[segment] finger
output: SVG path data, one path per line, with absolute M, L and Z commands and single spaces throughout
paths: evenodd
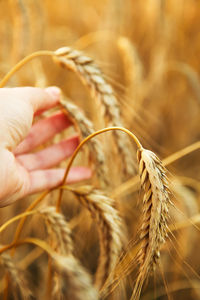
M 61 93 L 59 88 L 57 87 L 52 86 L 45 89 L 32 87 L 24 87 L 14 88 L 13 87 L 12 92 L 16 98 L 20 99 L 20 101 L 22 101 L 29 102 L 31 105 L 34 113 L 39 110 L 45 110 L 53 107 L 59 103 Z
M 16 148 L 14 152 L 17 155 L 26 153 L 32 150 L 36 147 L 42 144 L 50 139 L 56 134 L 67 128 L 72 124 L 71 122 L 63 112 L 60 112 L 37 122 L 32 126 L 28 135 Z
M 0 135 L 0 144 L 5 148 L 9 149 L 13 151 L 20 142 L 27 136 L 32 125 L 33 117 L 34 114 L 37 110 L 46 109 L 56 105 L 59 101 L 60 98 L 59 89 L 54 87 L 50 87 L 45 90 L 43 89 L 27 87 L 21 88 L 4 88 L 0 89 L 0 99 L 3 101 L 0 101 L 0 124 L 1 128 Z
M 50 169 L 46 170 L 39 170 L 30 172 L 30 187 L 27 194 L 31 194 L 43 191 L 47 189 L 50 189 L 55 187 L 62 183 L 63 178 L 65 173 L 65 169 Z M 72 167 L 70 171 L 67 179 L 67 183 L 72 183 L 88 179 L 90 178 L 92 174 L 90 169 L 85 167 Z
M 45 169 L 50 168 L 56 165 L 65 159 L 72 155 L 72 154 L 78 145 L 79 143 L 79 138 L 77 135 L 72 137 L 57 144 L 55 144 L 45 149 L 35 153 L 31 154 L 26 154 L 17 156 L 17 160 L 29 171 Z

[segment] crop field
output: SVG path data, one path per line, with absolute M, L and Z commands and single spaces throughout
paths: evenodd
M 51 300 L 166 300 L 195 300 L 200 299 L 200 99 L 200 0 L 56 0 L 0 0 L 0 89 L 31 86 L 44 89 L 50 86 L 58 86 L 61 91 L 61 99 L 57 106 L 35 116 L 32 123 L 37 125 L 44 120 L 62 112 L 69 120 L 71 125 L 49 139 L 33 148 L 33 154 L 78 136 L 79 142 L 72 155 L 63 154 L 63 161 L 57 163 L 57 167 L 64 169 L 64 176 L 53 189 L 39 189 L 37 194 L 29 195 L 7 206 L 0 207 L 0 299 Z M 90 168 L 92 175 L 87 179 L 74 183 L 70 181 L 70 171 L 80 165 L 84 168 Z

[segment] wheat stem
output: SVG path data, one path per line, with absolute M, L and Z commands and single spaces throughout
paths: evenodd
M 83 147 L 86 142 L 87 142 L 92 138 L 100 134 L 104 133 L 108 131 L 113 131 L 113 130 L 125 132 L 127 134 L 133 139 L 139 149 L 143 148 L 142 147 L 141 143 L 135 135 L 127 129 L 122 127 L 108 127 L 95 132 L 90 135 L 83 140 L 78 146 L 71 157 L 67 167 L 66 170 L 65 174 L 63 178 L 62 184 L 63 186 L 66 180 L 70 169 L 73 162 L 81 148 Z M 56 204 L 57 211 L 59 211 L 62 199 L 63 190 L 61 189 L 59 193 L 59 196 L 57 202 L 57 206 Z
M 25 212 L 20 214 L 10 219 L 2 225 L 0 227 L 0 233 L 6 229 L 9 225 L 16 221 L 20 219 L 28 216 L 31 215 L 35 214 L 38 211 L 27 211 Z
M 50 56 L 54 55 L 54 52 L 46 50 L 42 50 L 33 53 L 27 56 L 15 65 L 4 77 L 0 82 L 0 88 L 4 87 L 5 85 L 11 77 L 12 76 L 21 68 L 27 63 L 34 58 L 41 56 Z

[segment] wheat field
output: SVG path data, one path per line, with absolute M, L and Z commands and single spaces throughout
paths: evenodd
M 53 137 L 50 141 L 35 148 L 34 152 L 59 142 L 78 133 L 80 142 L 72 156 L 58 165 L 66 169 L 62 182 L 56 188 L 26 197 L 9 206 L 0 208 L 0 299 L 38 299 L 103 300 L 200 299 L 200 151 L 200 2 L 196 0 L 103 0 L 56 0 L 0 0 L 0 88 L 30 86 L 44 88 L 50 86 L 58 86 L 62 93 L 60 104 L 55 108 L 35 118 L 35 123 L 62 110 L 69 118 L 72 126 Z M 91 167 L 92 178 L 75 184 L 65 184 L 71 167 L 79 164 Z

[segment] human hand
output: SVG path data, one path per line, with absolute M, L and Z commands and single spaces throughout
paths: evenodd
M 59 101 L 60 95 L 59 89 L 55 87 L 51 87 L 44 89 L 25 87 L 20 88 L 4 88 L 0 89 L 0 207 L 6 206 L 23 197 L 31 194 L 55 187 L 61 183 L 66 169 L 56 168 L 52 168 L 64 159 L 68 157 L 73 153 L 79 142 L 79 136 L 73 136 L 61 142 L 34 153 L 30 153 L 33 149 L 47 141 L 61 131 L 72 125 L 70 121 L 64 113 L 60 112 L 39 121 L 32 125 L 33 119 L 35 113 L 39 114 L 44 111 L 57 105 Z M 73 167 L 70 172 L 67 179 L 68 183 L 78 181 L 89 178 L 92 172 L 87 168 L 83 167 Z

